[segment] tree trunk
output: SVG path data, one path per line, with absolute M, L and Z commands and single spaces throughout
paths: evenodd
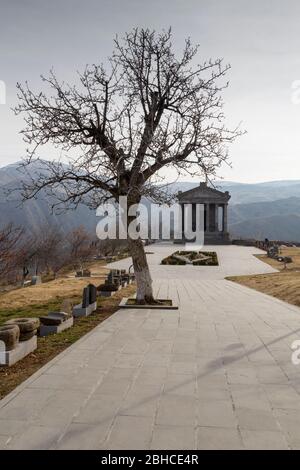
M 128 244 L 130 253 L 132 257 L 137 286 L 137 293 L 136 298 L 138 303 L 143 304 L 155 304 L 156 302 L 153 296 L 152 280 L 145 252 L 143 243 L 141 239 L 134 240 L 128 237 Z

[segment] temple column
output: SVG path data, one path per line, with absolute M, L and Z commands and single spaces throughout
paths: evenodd
M 216 230 L 216 205 L 212 203 L 210 205 L 210 230 L 211 232 L 215 232 Z
M 192 230 L 195 231 L 196 229 L 196 204 L 192 204 Z
M 206 205 L 206 232 L 209 232 L 210 230 L 210 205 L 208 202 Z
M 184 231 L 185 227 L 184 220 L 184 204 L 181 204 L 181 208 L 182 224 L 181 228 L 182 230 L 182 239 L 183 241 L 185 237 L 184 236 Z
M 223 232 L 227 232 L 228 218 L 227 210 L 228 208 L 228 204 L 224 204 L 223 209 Z
M 215 231 L 218 232 L 219 230 L 219 205 L 217 204 L 215 204 Z

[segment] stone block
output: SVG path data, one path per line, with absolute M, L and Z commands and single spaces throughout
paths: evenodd
M 82 304 L 75 305 L 73 309 L 73 316 L 75 317 L 79 317 L 88 316 L 97 309 L 97 302 L 91 304 L 84 308 Z
M 40 317 L 40 320 L 43 325 L 52 326 L 58 326 L 69 318 L 69 315 L 63 312 L 50 312 L 49 311 L 48 316 Z
M 51 334 L 57 334 L 63 331 L 72 327 L 74 323 L 74 321 L 73 317 L 69 318 L 58 325 L 50 325 L 42 324 L 40 328 L 39 335 L 41 337 L 50 335 Z
M 99 291 L 98 294 L 99 296 L 104 297 L 110 297 L 114 295 L 117 291 Z
M 10 351 L 0 351 L 0 366 L 11 366 L 19 361 L 35 350 L 37 347 L 37 336 L 35 335 L 30 339 L 26 341 L 20 342 L 16 347 L 16 348 Z

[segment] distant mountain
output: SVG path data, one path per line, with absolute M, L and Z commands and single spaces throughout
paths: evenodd
M 278 239 L 289 241 L 300 241 L 300 180 L 290 180 L 286 181 L 276 181 L 254 184 L 246 184 L 227 181 L 215 182 L 215 188 L 228 191 L 232 194 L 229 206 L 229 229 L 233 237 L 246 237 Z M 94 233 L 99 218 L 84 205 L 79 205 L 77 209 L 68 211 L 62 214 L 52 214 L 49 206 L 51 202 L 45 195 L 41 194 L 34 200 L 27 201 L 21 207 L 17 192 L 7 200 L 6 190 L 18 187 L 24 176 L 19 170 L 17 163 L 0 168 L 0 227 L 11 221 L 17 224 L 25 226 L 29 231 L 38 232 L 40 227 L 46 224 L 50 226 L 55 225 L 66 233 L 70 230 L 80 225 L 84 225 L 89 232 Z M 167 187 L 168 191 L 175 194 L 179 191 L 186 191 L 195 187 L 199 183 L 187 182 L 174 182 Z
M 284 199 L 280 199 L 272 201 L 263 201 L 254 203 L 234 204 L 229 205 L 229 224 L 234 224 L 240 222 L 257 218 L 261 218 L 279 215 L 281 216 L 288 215 L 296 215 L 300 216 L 300 197 L 291 197 Z
M 74 210 L 69 210 L 62 213 L 52 211 L 51 206 L 55 201 L 50 199 L 43 191 L 34 199 L 27 201 L 22 204 L 20 195 L 17 189 L 20 188 L 20 182 L 26 178 L 19 168 L 19 164 L 12 164 L 0 169 L 0 228 L 9 222 L 11 222 L 24 227 L 30 233 L 39 233 L 41 227 L 48 226 L 54 226 L 66 233 L 82 224 L 87 230 L 95 235 L 96 226 L 99 219 L 92 210 L 81 204 Z M 13 189 L 16 190 L 8 196 L 9 191 Z
M 271 240 L 277 240 L 295 242 L 300 242 L 300 216 L 298 215 L 284 214 L 286 215 L 279 215 L 267 216 L 259 218 L 255 218 L 236 223 L 229 226 L 230 233 L 232 238 L 251 238 L 263 240 L 263 239 L 267 238 Z
M 264 183 L 252 184 L 243 184 L 239 183 L 235 184 L 230 183 L 228 184 L 222 182 L 217 185 L 219 188 L 230 191 L 231 197 L 231 204 L 238 204 L 273 201 L 292 197 L 296 197 L 300 198 L 300 181 L 294 180 L 289 181 L 276 181 Z
M 217 181 L 213 183 L 214 187 L 222 191 L 229 191 L 231 195 L 230 204 L 243 204 L 259 202 L 264 202 L 293 197 L 300 197 L 300 180 L 288 180 L 284 181 L 276 181 L 253 184 L 240 183 L 227 181 Z M 177 182 L 169 185 L 169 191 L 171 192 L 186 191 L 192 189 L 197 186 L 197 183 L 187 182 Z

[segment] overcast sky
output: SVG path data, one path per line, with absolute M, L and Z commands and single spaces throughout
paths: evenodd
M 185 37 L 190 36 L 193 41 L 200 44 L 201 59 L 221 57 L 232 66 L 229 76 L 230 86 L 224 95 L 226 119 L 229 126 L 237 125 L 241 120 L 248 133 L 231 147 L 230 152 L 233 169 L 223 167 L 220 173 L 227 180 L 246 182 L 254 182 L 285 179 L 300 179 L 300 105 L 292 103 L 292 83 L 300 78 L 300 0 L 163 0 L 0 0 L 0 79 L 7 84 L 7 104 L 0 104 L 0 166 L 15 162 L 24 155 L 24 146 L 18 133 L 23 122 L 14 116 L 10 108 L 16 101 L 15 82 L 28 80 L 33 88 L 39 88 L 41 72 L 45 74 L 53 66 L 59 78 L 73 82 L 76 70 L 81 70 L 86 63 L 103 62 L 112 49 L 112 40 L 116 33 L 120 35 L 135 26 L 140 26 L 158 29 L 172 27 L 176 46 L 180 51 Z

